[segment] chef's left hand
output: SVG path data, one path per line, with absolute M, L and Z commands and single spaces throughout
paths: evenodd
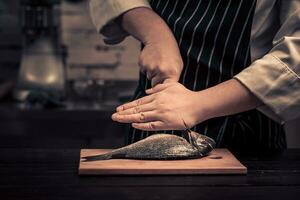
M 190 127 L 196 125 L 199 121 L 204 114 L 200 112 L 196 108 L 201 105 L 197 92 L 191 91 L 186 88 L 181 84 L 177 82 L 168 82 L 170 83 L 158 84 L 153 88 L 146 90 L 147 96 L 125 104 L 118 107 L 117 112 L 112 115 L 112 119 L 115 121 L 125 123 L 132 123 L 133 128 L 150 131 L 161 130 L 182 130 L 186 129 L 184 122 Z

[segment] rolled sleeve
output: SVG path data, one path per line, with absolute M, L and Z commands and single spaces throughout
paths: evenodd
M 90 3 L 90 12 L 92 20 L 97 29 L 98 33 L 105 31 L 105 32 L 109 32 L 109 35 L 105 35 L 105 37 L 115 38 L 116 39 L 119 37 L 124 37 L 124 33 L 121 31 L 123 31 L 115 21 L 115 19 L 123 13 L 134 8 L 141 7 L 146 7 L 150 8 L 149 2 L 146 0 L 95 0 L 91 0 Z M 109 30 L 104 30 L 106 29 L 111 29 Z
M 277 121 L 284 122 L 294 119 L 300 116 L 300 34 L 300 1 L 286 1 L 281 3 L 281 27 L 277 33 L 273 41 L 273 47 L 270 52 L 260 59 L 257 60 L 248 67 L 234 77 L 238 80 L 245 86 L 263 102 L 264 106 L 257 108 L 267 115 Z
M 261 107 L 258 109 L 275 120 L 282 122 L 295 118 L 299 116 L 300 108 L 300 79 L 298 75 L 286 65 L 278 58 L 272 55 L 268 54 L 255 62 L 249 67 L 244 70 L 240 73 L 234 76 L 265 104 Z

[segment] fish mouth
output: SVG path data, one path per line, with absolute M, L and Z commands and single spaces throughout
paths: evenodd
M 87 162 L 94 161 L 97 160 L 92 158 L 86 157 L 82 157 L 81 163 L 82 162 Z
M 112 158 L 112 155 L 109 153 L 105 153 L 107 154 L 103 154 L 91 156 L 85 156 L 81 158 L 83 159 L 82 162 L 88 162 L 102 160 L 107 160 Z
M 85 157 L 80 158 L 82 159 L 81 162 L 86 162 L 97 161 L 97 159 L 98 161 L 97 156 L 89 156 Z

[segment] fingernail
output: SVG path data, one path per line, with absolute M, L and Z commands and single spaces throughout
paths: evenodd
M 148 89 L 145 91 L 147 95 L 148 94 L 151 93 L 153 90 L 151 87 L 150 89 Z
M 120 106 L 116 108 L 117 113 L 118 112 L 123 110 L 123 106 Z
M 118 116 L 115 112 L 112 116 L 112 119 L 115 120 L 119 117 Z

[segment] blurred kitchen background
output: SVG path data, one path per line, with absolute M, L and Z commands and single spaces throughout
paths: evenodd
M 137 84 L 138 72 L 137 62 L 140 44 L 130 37 L 120 44 L 113 46 L 108 46 L 103 43 L 101 37 L 96 31 L 90 19 L 88 7 L 88 0 L 0 0 L 0 147 L 27 147 L 70 148 L 91 147 L 112 148 L 124 145 L 126 132 L 128 127 L 111 121 L 110 116 L 117 105 L 130 100 Z M 286 124 L 288 145 L 291 148 L 300 147 L 299 119 Z

